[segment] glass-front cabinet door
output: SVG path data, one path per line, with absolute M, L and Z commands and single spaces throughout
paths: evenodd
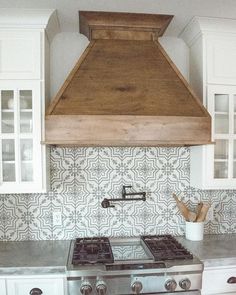
M 41 114 L 40 91 L 40 84 L 37 82 L 18 81 L 20 82 L 5 82 L 0 85 L 0 119 L 1 123 L 0 128 L 0 193 L 27 192 L 40 192 L 43 185 L 42 166 L 42 155 L 43 147 L 41 144 Z
M 233 187 L 236 183 L 236 87 L 232 86 L 224 86 L 221 85 L 217 86 L 208 86 L 208 109 L 212 117 L 212 130 L 214 145 L 207 149 L 211 151 L 208 158 L 207 157 L 209 173 L 208 175 L 215 183 L 228 188 Z

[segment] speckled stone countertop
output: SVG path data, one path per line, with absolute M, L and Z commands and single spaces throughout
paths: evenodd
M 32 241 L 0 242 L 0 276 L 15 275 L 51 274 L 64 274 L 66 270 L 68 256 L 70 244 L 70 241 L 63 240 L 65 241 Z M 203 241 L 194 242 L 186 240 L 184 237 L 177 237 L 177 239 L 203 262 L 205 267 L 212 267 L 236 265 L 236 234 L 225 234 L 223 235 L 205 235 Z
M 223 266 L 236 265 L 236 234 L 222 234 L 220 235 L 205 235 L 203 241 L 188 241 L 183 237 L 179 237 L 178 240 L 187 248 L 194 254 L 203 262 L 205 267 L 212 267 Z
M 15 275 L 19 274 L 23 275 L 34 274 L 44 274 L 65 273 L 67 263 L 70 241 L 17 241 L 15 242 L 0 242 L 0 275 Z

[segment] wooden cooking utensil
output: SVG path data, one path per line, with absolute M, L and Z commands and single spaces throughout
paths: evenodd
M 201 222 L 205 221 L 206 216 L 208 211 L 210 207 L 210 204 L 206 204 L 207 203 L 203 204 L 203 205 L 198 216 L 196 220 L 197 222 Z
M 199 202 L 196 209 L 196 221 L 197 219 L 198 218 L 203 205 L 203 202 Z
M 181 201 L 178 199 L 177 195 L 173 193 L 173 196 L 176 202 L 178 208 L 182 215 L 185 219 L 187 221 L 195 221 L 196 217 L 196 214 L 193 212 L 189 211 L 189 210 L 185 204 Z
M 196 221 L 197 215 L 195 212 L 189 211 L 188 216 L 188 220 L 186 221 L 195 222 Z

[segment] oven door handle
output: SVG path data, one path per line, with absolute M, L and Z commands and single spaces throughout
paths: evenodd
M 228 284 L 236 284 L 236 277 L 230 277 L 227 281 Z

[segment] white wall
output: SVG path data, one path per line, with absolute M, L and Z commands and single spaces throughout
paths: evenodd
M 169 56 L 178 68 L 187 81 L 189 81 L 189 49 L 185 42 L 182 39 L 174 37 L 161 37 L 159 40 L 161 44 L 164 48 L 168 54 Z
M 56 35 L 53 40 L 50 47 L 50 81 L 51 87 L 50 91 L 51 95 L 51 98 L 53 98 L 74 66 L 88 44 L 89 43 L 88 39 L 84 36 L 78 33 L 72 32 L 63 32 Z
M 88 44 L 88 39 L 84 36 L 78 33 L 72 32 L 63 32 L 56 35 L 51 45 L 50 54 L 50 62 L 51 72 L 50 76 L 51 82 L 51 98 L 53 98 L 63 83 L 69 73 L 72 69 L 82 53 Z M 174 37 L 160 37 L 160 42 L 168 54 L 179 69 L 185 78 L 188 80 L 189 76 L 189 50 L 187 46 L 182 39 Z

